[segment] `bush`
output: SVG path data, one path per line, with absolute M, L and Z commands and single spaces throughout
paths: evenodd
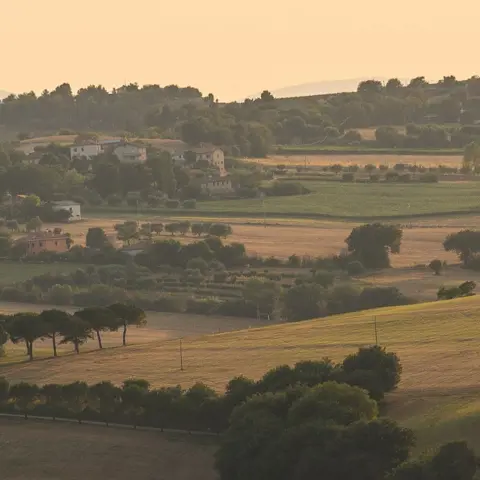
M 369 178 L 370 178 L 370 182 L 374 183 L 378 183 L 380 179 L 380 175 L 378 174 L 371 174 Z
M 188 209 L 195 209 L 196 207 L 196 199 L 188 199 L 183 202 L 183 208 Z
M 355 177 L 354 173 L 343 173 L 341 177 L 343 182 L 354 182 L 355 178 Z
M 429 267 L 435 274 L 436 275 L 440 275 L 443 268 L 443 264 L 441 260 L 437 259 L 430 261 Z
M 399 174 L 396 172 L 387 172 L 385 176 L 385 180 L 388 182 L 394 182 L 398 181 L 399 177 Z
M 187 269 L 196 270 L 200 271 L 200 273 L 205 274 L 207 273 L 209 268 L 207 262 L 202 258 L 193 258 L 187 262 Z
M 426 174 L 422 174 L 419 179 L 419 182 L 426 183 L 438 183 L 438 177 L 436 174 L 432 173 L 424 173 Z
M 169 199 L 165 201 L 165 205 L 167 209 L 168 208 L 174 209 L 179 208 L 180 204 L 180 201 L 175 199 Z
M 120 195 L 114 194 L 107 196 L 107 201 L 108 205 L 113 206 L 119 206 L 122 202 L 122 197 L 121 199 Z
M 284 181 L 276 181 L 266 190 L 266 194 L 272 196 L 287 196 L 302 195 L 310 192 L 309 190 L 302 185 L 302 184 L 298 182 Z
M 56 305 L 71 305 L 73 300 L 73 294 L 71 286 L 66 284 L 62 285 L 57 284 L 57 285 L 52 286 L 48 294 L 48 301 Z
M 362 263 L 359 261 L 352 261 L 347 264 L 347 273 L 352 276 L 359 275 L 360 275 L 366 272 L 366 270 Z

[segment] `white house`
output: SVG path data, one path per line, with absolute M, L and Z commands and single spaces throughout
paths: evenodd
M 65 210 L 70 212 L 70 217 L 68 221 L 70 222 L 77 221 L 81 220 L 81 205 L 75 202 L 71 201 L 59 201 L 55 202 L 52 202 L 52 210 L 57 211 Z
M 118 158 L 121 163 L 131 163 L 129 164 L 144 163 L 147 159 L 147 152 L 146 147 L 139 145 L 125 142 L 119 145 L 115 148 L 113 152 Z
M 103 152 L 103 146 L 97 143 L 88 143 L 90 144 L 75 145 L 71 146 L 70 151 L 71 159 L 82 157 L 88 158 L 89 160 L 97 156 Z

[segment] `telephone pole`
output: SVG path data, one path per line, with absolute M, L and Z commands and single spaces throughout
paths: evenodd
M 181 371 L 184 371 L 183 362 L 183 351 L 182 340 L 180 337 L 180 363 Z
M 375 340 L 375 345 L 378 346 L 378 338 L 377 323 L 377 319 L 375 315 L 374 318 L 374 324 Z

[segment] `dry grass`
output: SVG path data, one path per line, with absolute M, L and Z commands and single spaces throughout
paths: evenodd
M 295 224 L 279 222 L 275 225 L 270 225 L 266 228 L 260 224 L 238 224 L 233 226 L 233 234 L 227 241 L 244 243 L 249 254 L 258 254 L 262 256 L 276 256 L 282 258 L 288 258 L 291 254 L 317 256 L 326 256 L 338 253 L 346 247 L 345 241 L 353 228 L 360 224 L 352 222 L 312 221 L 306 220 Z M 472 216 L 459 221 L 449 220 L 432 220 L 417 222 L 404 230 L 404 236 L 401 254 L 392 256 L 392 263 L 394 267 L 404 267 L 422 263 L 426 263 L 435 258 L 440 258 L 450 263 L 457 261 L 455 255 L 445 252 L 442 243 L 447 235 L 469 225 L 475 228 L 478 217 Z M 83 222 L 69 225 L 66 230 L 71 233 L 76 244 L 84 244 L 86 231 L 91 227 L 103 227 L 107 233 L 114 233 L 113 224 L 123 222 L 126 218 L 137 219 L 141 222 L 154 221 L 161 221 L 165 222 L 174 221 L 175 218 L 138 216 L 131 215 L 118 218 L 92 218 Z M 174 237 L 183 242 L 191 242 L 197 240 L 192 237 Z M 156 239 L 172 238 L 170 236 L 162 235 Z M 203 221 L 200 217 L 195 221 Z
M 327 355 L 337 360 L 361 346 L 374 342 L 373 317 L 377 318 L 380 343 L 399 354 L 404 366 L 404 372 L 401 389 L 405 391 L 461 388 L 466 389 L 476 388 L 480 379 L 480 360 L 476 342 L 480 313 L 480 297 L 472 298 L 360 312 L 293 324 L 286 324 L 202 337 L 184 339 L 185 372 L 179 372 L 178 341 L 151 342 L 147 345 L 136 345 L 121 349 L 108 349 L 77 356 L 63 357 L 18 365 L 5 365 L 0 370 L 0 374 L 14 381 L 65 382 L 76 379 L 94 382 L 107 378 L 118 383 L 130 376 L 147 378 L 154 386 L 180 384 L 187 386 L 197 381 L 201 381 L 221 391 L 230 377 L 241 374 L 257 378 L 269 368 L 281 364 L 307 359 L 320 359 Z
M 400 388 L 388 398 L 388 413 L 405 425 L 414 428 L 419 440 L 419 450 L 432 447 L 447 441 L 466 439 L 476 448 L 480 450 L 480 443 L 477 431 L 480 421 L 480 404 L 478 400 L 480 373 L 480 360 L 477 343 L 480 314 L 480 297 L 354 313 L 311 321 L 195 338 L 183 339 L 185 371 L 179 371 L 178 341 L 164 341 L 118 349 L 110 349 L 79 355 L 0 367 L 0 375 L 4 375 L 12 381 L 27 381 L 40 383 L 84 380 L 91 383 L 106 379 L 119 383 L 127 377 L 147 378 L 155 387 L 180 384 L 186 387 L 200 380 L 222 392 L 228 379 L 241 374 L 257 379 L 269 368 L 308 359 L 321 359 L 326 356 L 339 360 L 359 347 L 372 344 L 375 338 L 373 320 L 377 319 L 379 342 L 400 356 L 404 368 Z
M 280 164 L 288 166 L 301 166 L 318 167 L 336 164 L 349 165 L 358 165 L 362 167 L 368 164 L 393 166 L 398 163 L 404 163 L 420 165 L 427 167 L 443 165 L 453 167 L 459 167 L 462 163 L 462 159 L 461 155 L 392 155 L 370 154 L 360 155 L 356 154 L 314 155 L 283 155 L 271 155 L 265 159 L 251 158 L 245 160 L 255 163 L 273 166 Z
M 77 480 L 102 480 L 106 479 L 127 480 L 133 479 L 144 480 L 213 480 L 217 478 L 213 464 L 213 455 L 217 446 L 210 441 L 175 436 L 154 432 L 123 430 L 84 425 L 2 419 L 0 423 L 0 437 L 2 468 L 1 478 L 7 480 L 58 480 L 62 479 Z
M 186 314 L 147 312 L 147 326 L 142 328 L 130 328 L 128 332 L 127 341 L 129 345 L 143 345 L 153 342 L 159 342 L 189 336 L 195 336 L 250 328 L 254 320 L 241 318 L 216 316 L 209 316 Z M 0 302 L 0 313 L 7 314 L 29 311 L 38 312 L 51 308 L 60 308 L 72 312 L 76 308 L 18 303 Z M 9 343 L 6 347 L 7 356 L 0 358 L 0 363 L 22 362 L 26 360 L 25 348 L 22 344 L 16 345 Z M 37 359 L 44 359 L 52 356 L 52 349 L 50 340 L 39 341 L 34 344 L 34 354 Z M 104 347 L 121 347 L 122 341 L 121 332 L 103 332 L 102 340 Z M 92 339 L 80 348 L 82 353 L 92 352 L 98 350 L 98 343 L 96 339 Z M 58 345 L 58 355 L 74 355 L 72 345 Z

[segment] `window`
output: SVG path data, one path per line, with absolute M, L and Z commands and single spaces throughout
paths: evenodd
M 55 246 L 58 246 L 58 241 L 55 241 Z
M 43 243 L 41 240 L 39 243 L 39 247 L 43 247 Z

